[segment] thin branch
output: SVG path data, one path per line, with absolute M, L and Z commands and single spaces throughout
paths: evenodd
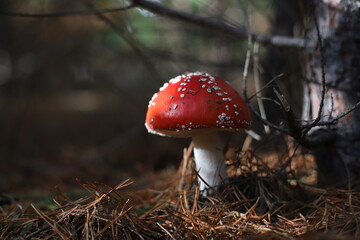
M 251 52 L 251 44 L 252 40 L 251 39 L 251 35 L 249 35 L 248 42 L 248 48 L 246 53 L 245 64 L 244 62 L 243 79 L 242 84 L 243 92 L 243 96 L 246 101 L 248 101 L 247 92 L 247 84 L 248 70 L 250 62 Z
M 283 164 L 282 165 L 280 169 L 275 173 L 280 174 L 284 172 L 285 172 L 286 168 L 290 166 L 290 170 L 291 170 L 291 166 L 292 160 L 295 156 L 297 151 L 299 148 L 301 144 L 298 141 L 295 146 L 292 154 L 289 154 L 289 156 L 285 163 Z
M 323 108 L 324 107 L 326 90 L 326 84 L 325 71 L 324 54 L 323 45 L 319 27 L 318 22 L 315 15 L 314 16 L 314 22 L 316 30 L 318 41 L 320 54 L 321 68 L 322 86 L 321 97 L 317 116 L 315 120 L 309 125 L 307 129 L 304 130 L 302 136 L 304 137 L 313 127 L 318 126 L 320 126 L 317 124 L 321 121 Z
M 249 102 L 249 100 L 247 96 L 247 83 L 248 71 L 250 62 L 252 46 L 252 35 L 248 33 L 248 40 L 246 56 L 244 65 L 243 76 L 243 83 L 242 81 L 243 87 L 243 96 L 246 101 Z M 278 126 L 270 122 L 266 119 L 264 119 L 258 111 L 250 104 L 248 104 L 249 107 L 252 112 L 263 124 L 288 135 L 289 135 L 289 131 Z M 251 13 L 251 9 L 249 4 L 247 11 L 248 17 L 248 29 L 251 29 L 251 20 L 249 17 Z
M 102 13 L 96 10 L 96 8 L 91 1 L 85 1 L 85 3 L 89 9 L 90 9 L 94 12 L 96 12 L 96 16 L 102 21 L 105 23 L 118 34 L 118 36 L 122 38 L 132 49 L 137 56 L 144 62 L 144 66 L 146 66 L 150 73 L 152 79 L 153 79 L 162 83 L 161 79 L 162 79 L 155 66 L 153 63 L 140 47 L 139 48 L 140 43 L 139 43 L 128 33 L 127 29 L 114 23 L 111 19 Z
M 248 105 L 253 114 L 264 124 L 274 129 L 275 130 L 276 130 L 287 135 L 290 135 L 290 133 L 288 129 L 282 128 L 272 123 L 267 120 L 262 118 L 259 112 L 250 104 Z
M 111 13 L 128 10 L 137 6 L 145 9 L 153 13 L 171 18 L 177 19 L 188 22 L 208 28 L 227 33 L 239 37 L 245 38 L 250 34 L 254 41 L 264 44 L 269 44 L 280 47 L 291 47 L 302 48 L 306 47 L 306 39 L 299 37 L 277 36 L 268 36 L 249 32 L 249 30 L 243 27 L 235 27 L 218 20 L 204 17 L 167 8 L 155 3 L 145 0 L 133 0 L 131 5 L 116 8 L 87 11 L 71 11 L 47 13 L 33 13 L 6 11 L 0 10 L 0 15 L 4 16 L 28 18 L 53 18 L 57 17 L 80 16 L 95 15 L 100 14 Z
M 253 66 L 254 82 L 255 88 L 257 92 L 259 92 L 257 95 L 258 95 L 257 100 L 260 113 L 262 117 L 262 118 L 267 119 L 266 113 L 262 98 L 261 97 L 262 94 L 259 91 L 260 89 L 259 68 L 258 70 L 259 64 L 259 44 L 257 43 L 255 43 L 253 47 L 254 47 L 253 52 Z M 270 134 L 270 130 L 269 126 L 265 125 L 264 126 L 264 130 L 266 134 Z
M 171 239 L 175 240 L 177 239 L 173 237 L 169 231 L 160 224 L 157 222 L 156 224 L 168 235 Z
M 249 30 L 247 33 L 247 48 L 246 55 L 243 72 L 242 86 L 243 90 L 243 95 L 244 99 L 248 102 L 247 89 L 247 81 L 249 69 L 251 55 L 252 47 L 252 36 L 250 32 L 251 30 L 251 17 L 250 19 L 251 13 L 251 6 L 250 2 L 248 2 L 247 13 L 247 29 Z
M 84 16 L 101 14 L 118 12 L 128 10 L 135 7 L 135 6 L 132 2 L 130 5 L 122 7 L 107 9 L 94 9 L 86 11 L 67 11 L 63 12 L 43 13 L 30 13 L 16 12 L 0 10 L 0 15 L 13 17 L 32 18 L 54 18 L 59 17 L 80 16 Z
M 265 44 L 269 44 L 274 46 L 283 47 L 289 47 L 304 48 L 306 45 L 306 40 L 303 38 L 292 37 L 282 36 L 268 36 L 254 33 L 250 32 L 248 28 L 242 27 L 235 27 L 213 18 L 209 18 L 180 11 L 161 6 L 162 5 L 145 0 L 133 0 L 134 5 L 142 8 L 159 15 L 164 16 L 175 19 L 180 20 L 201 26 L 206 28 L 215 30 L 242 38 L 246 38 L 250 35 L 253 40 L 260 43 Z
M 259 95 L 258 94 L 268 88 L 270 84 L 271 84 L 276 80 L 281 77 L 285 75 L 282 73 L 276 76 L 267 83 L 260 89 L 254 93 L 254 94 L 247 98 L 248 101 L 255 97 L 259 97 Z M 264 99 L 264 97 L 261 98 Z M 275 101 L 272 99 L 271 99 L 271 100 Z
M 273 86 L 273 91 L 277 97 L 279 101 L 281 107 L 282 107 L 285 112 L 289 112 L 291 109 L 291 108 L 285 96 L 281 93 L 274 87 Z
M 337 121 L 343 118 L 347 115 L 349 114 L 360 107 L 360 101 L 353 106 L 352 107 L 341 114 L 340 113 L 337 117 L 330 119 L 332 120 L 325 121 L 321 121 L 317 122 L 316 126 L 328 126 L 332 125 Z M 310 124 L 309 124 L 301 126 L 301 129 L 306 129 L 312 126 L 314 124 L 312 123 Z

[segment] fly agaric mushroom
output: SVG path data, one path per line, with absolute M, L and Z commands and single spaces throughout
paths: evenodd
M 155 93 L 149 103 L 145 126 L 150 133 L 157 134 L 162 136 L 179 137 L 192 137 L 194 145 L 194 154 L 196 166 L 199 177 L 199 186 L 200 190 L 206 189 L 207 185 L 214 187 L 220 184 L 222 179 L 227 179 L 225 160 L 222 151 L 221 143 L 217 133 L 219 131 L 238 131 L 241 129 L 249 129 L 251 126 L 251 115 L 246 103 L 234 89 L 228 83 L 221 79 L 202 72 L 195 72 L 178 76 L 172 79 L 161 88 L 158 93 Z

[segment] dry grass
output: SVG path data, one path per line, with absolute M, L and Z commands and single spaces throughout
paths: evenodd
M 53 210 L 43 209 L 32 204 L 25 206 L 13 201 L 5 207 L 1 207 L 0 224 L 0 238 L 39 239 L 279 239 L 283 240 L 298 239 L 360 239 L 360 193 L 341 190 L 328 190 L 320 189 L 301 183 L 294 178 L 294 173 L 290 171 L 274 171 L 258 157 L 249 154 L 230 161 L 229 173 L 232 177 L 231 184 L 227 184 L 210 197 L 201 197 L 195 183 L 196 175 L 192 169 L 191 150 L 184 151 L 184 159 L 177 174 L 171 172 L 162 178 L 173 181 L 164 185 L 164 179 L 158 180 L 160 184 L 152 189 L 138 190 L 131 190 L 132 180 L 127 180 L 114 187 L 98 183 L 80 183 L 88 192 L 87 196 L 73 201 L 60 192 L 54 201 L 57 207 Z M 241 176 L 237 170 L 241 168 Z

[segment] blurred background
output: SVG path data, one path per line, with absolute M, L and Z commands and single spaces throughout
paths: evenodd
M 189 145 L 190 139 L 172 139 L 148 134 L 144 126 L 144 120 L 148 103 L 152 95 L 168 80 L 184 72 L 205 71 L 231 82 L 242 93 L 240 89 L 247 45 L 245 40 L 179 21 L 154 15 L 147 11 L 135 8 L 109 13 L 86 15 L 78 14 L 99 9 L 109 9 L 127 6 L 130 2 L 122 0 L 97 1 L 45 0 L 0 0 L 0 109 L 0 192 L 50 191 L 55 185 L 65 190 L 78 186 L 75 179 L 97 181 L 113 185 L 129 177 L 136 180 L 149 173 L 168 168 L 176 169 L 182 157 L 183 148 Z M 248 1 L 192 0 L 161 0 L 157 2 L 167 7 L 212 18 L 217 18 L 235 26 L 246 26 L 248 20 L 247 9 Z M 291 35 L 296 17 L 289 6 L 289 12 L 284 13 L 286 21 L 281 20 L 276 13 L 280 4 L 272 5 L 273 1 L 253 0 L 251 13 L 252 31 L 263 34 L 278 32 Z M 269 55 L 273 49 L 260 47 L 260 58 L 263 63 L 261 76 L 268 80 L 284 72 L 289 84 L 293 70 Z M 67 16 L 30 17 L 10 16 L 3 13 L 74 13 Z M 242 148 L 243 134 L 239 133 L 232 135 L 233 146 Z M 264 129 L 255 122 L 255 129 L 260 135 Z M 270 120 L 277 120 L 276 114 L 268 116 Z M 254 91 L 250 79 L 249 94 Z M 279 109 L 270 102 L 269 107 Z M 275 23 L 278 28 L 272 30 Z M 289 96 L 295 93 L 286 92 Z

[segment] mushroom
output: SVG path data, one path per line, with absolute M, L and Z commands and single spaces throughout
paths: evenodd
M 150 133 L 157 134 L 162 136 L 179 137 L 191 137 L 194 144 L 194 153 L 196 168 L 198 172 L 199 190 L 206 190 L 208 186 L 215 187 L 221 184 L 222 180 L 227 179 L 225 160 L 222 151 L 221 143 L 217 131 L 238 131 L 241 129 L 249 129 L 251 126 L 251 115 L 246 103 L 235 90 L 231 87 L 229 83 L 221 79 L 202 72 L 195 72 L 181 75 L 174 78 L 160 88 L 159 92 L 155 93 L 149 103 L 146 118 L 145 126 Z

